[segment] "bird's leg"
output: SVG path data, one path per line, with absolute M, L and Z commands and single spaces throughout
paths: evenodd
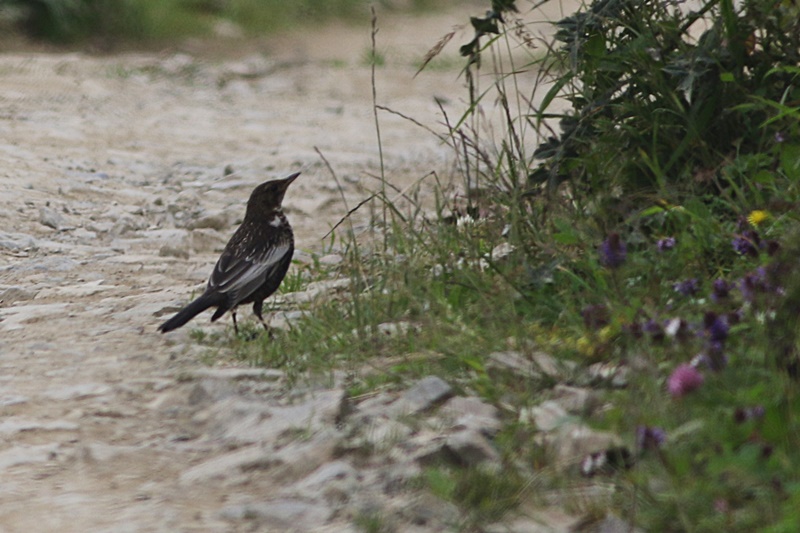
M 272 330 L 265 322 L 262 315 L 262 310 L 263 302 L 254 302 L 253 307 L 253 311 L 271 339 L 273 338 L 273 334 Z
M 236 316 L 236 308 L 234 307 L 231 311 L 232 318 L 234 327 L 235 333 L 238 337 L 239 332 L 238 327 Z

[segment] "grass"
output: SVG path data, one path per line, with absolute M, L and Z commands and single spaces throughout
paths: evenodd
M 309 306 L 309 314 L 272 340 L 233 341 L 229 349 L 249 362 L 287 369 L 292 376 L 347 370 L 352 396 L 378 389 L 402 389 L 419 376 L 438 374 L 463 393 L 476 394 L 499 407 L 507 424 L 494 439 L 505 464 L 499 473 L 446 467 L 428 469 L 419 481 L 436 495 L 460 506 L 469 518 L 465 527 L 477 527 L 509 515 L 517 505 L 538 501 L 544 493 L 596 484 L 614 488 L 602 498 L 573 501 L 575 510 L 599 515 L 609 509 L 647 531 L 797 531 L 800 527 L 798 352 L 800 222 L 795 210 L 800 201 L 799 18 L 775 18 L 773 2 L 753 1 L 746 15 L 727 0 L 707 0 L 701 8 L 713 25 L 698 41 L 685 33 L 694 14 L 667 9 L 666 2 L 651 2 L 640 12 L 614 0 L 592 5 L 561 22 L 560 44 L 550 44 L 548 55 L 520 65 L 514 33 L 503 26 L 513 2 L 492 2 L 495 12 L 473 20 L 475 39 L 463 46 L 469 106 L 460 117 L 442 116 L 447 130 L 437 137 L 453 149 L 464 194 L 454 202 L 435 171 L 420 179 L 418 188 L 397 196 L 386 181 L 360 212 L 371 219 L 371 233 L 357 236 L 346 219 L 333 237 L 346 258 L 336 272 L 310 271 L 310 279 L 341 276 L 351 279 L 350 291 Z M 634 459 L 632 465 L 586 479 L 556 468 L 534 425 L 520 420 L 521 410 L 541 403 L 559 382 L 595 389 L 605 407 L 584 415 L 583 423 L 618 435 Z M 510 349 L 527 358 L 541 350 L 577 369 L 560 379 L 522 379 L 516 374 L 490 371 L 490 353 Z M 580 378 L 595 363 L 629 370 L 622 387 Z M 486 115 L 495 102 L 505 118 L 502 135 L 485 136 Z M 381 520 L 364 516 L 364 529 L 381 530 Z M 556 95 L 569 103 L 567 112 L 553 111 Z M 534 87 L 524 87 L 522 72 L 536 74 Z M 288 285 L 298 290 L 307 278 L 291 278 Z M 540 106 L 529 105 L 542 91 L 549 92 Z M 382 109 L 374 105 L 377 137 Z

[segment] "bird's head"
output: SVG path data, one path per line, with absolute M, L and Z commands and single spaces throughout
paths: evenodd
M 260 213 L 266 213 L 280 210 L 285 193 L 288 187 L 301 173 L 297 172 L 292 174 L 286 178 L 266 182 L 261 184 L 254 189 L 248 201 L 247 212 Z

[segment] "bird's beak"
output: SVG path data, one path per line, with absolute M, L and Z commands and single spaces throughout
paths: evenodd
M 297 172 L 292 174 L 286 178 L 283 179 L 285 188 L 289 186 L 301 173 Z

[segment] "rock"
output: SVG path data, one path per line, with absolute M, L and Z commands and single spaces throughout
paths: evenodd
M 584 531 L 580 529 L 581 519 L 565 514 L 561 508 L 545 508 L 522 511 L 523 516 L 516 516 L 518 513 L 509 513 L 508 520 L 501 523 L 490 524 L 483 529 L 484 533 L 578 533 Z
M 270 531 L 312 531 L 324 525 L 332 517 L 333 511 L 325 505 L 318 502 L 308 502 L 297 499 L 278 499 L 265 502 L 241 504 L 229 506 L 220 511 L 220 516 L 224 519 L 234 521 L 251 520 L 259 522 L 264 529 Z
M 324 297 L 329 297 L 334 293 L 345 289 L 349 287 L 351 283 L 350 277 L 309 283 L 304 291 L 295 292 L 282 295 L 281 299 L 287 303 L 295 305 L 309 303 L 313 302 Z
M 217 401 L 221 399 L 235 395 L 236 391 L 232 384 L 225 381 L 210 379 L 204 379 L 192 388 L 186 401 L 191 406 L 197 406 Z
M 514 372 L 527 378 L 540 379 L 544 377 L 559 379 L 574 368 L 575 364 L 570 361 L 559 361 L 544 352 L 533 352 L 528 358 L 519 352 L 512 351 L 490 353 L 487 370 L 495 369 Z
M 501 429 L 502 425 L 497 408 L 484 402 L 480 398 L 474 397 L 468 397 L 458 396 L 450 399 L 443 405 L 439 412 L 440 415 L 451 420 L 454 427 L 458 429 L 469 429 L 478 431 L 485 435 L 494 435 Z
M 20 287 L 9 287 L 1 292 L 0 293 L 0 303 L 7 304 L 18 302 L 31 300 L 35 298 L 38 292 Z
M 148 224 L 144 217 L 135 217 L 125 214 L 117 218 L 108 234 L 117 237 L 131 233 L 140 230 L 146 229 Z
M 50 228 L 57 230 L 61 229 L 64 225 L 64 217 L 57 211 L 48 207 L 39 207 L 39 223 Z
M 318 261 L 321 265 L 331 266 L 335 266 L 341 264 L 343 260 L 342 256 L 338 254 L 328 254 L 319 258 Z
M 474 430 L 462 430 L 449 436 L 446 441 L 446 448 L 456 459 L 458 464 L 469 467 L 481 465 L 489 465 L 493 467 L 500 467 L 500 458 L 499 454 L 492 444 L 479 432 Z
M 586 371 L 586 377 L 582 380 L 591 385 L 602 385 L 609 386 L 613 388 L 623 388 L 627 386 L 628 381 L 629 367 L 623 364 L 605 363 L 595 363 L 588 367 Z
M 184 485 L 191 485 L 197 483 L 202 483 L 239 476 L 249 471 L 268 468 L 276 463 L 271 457 L 271 451 L 260 446 L 251 446 L 211 458 L 184 471 L 180 476 L 179 482 Z
M 296 324 L 303 318 L 311 316 L 310 311 L 296 310 L 290 311 L 278 311 L 270 314 L 265 320 L 270 329 L 278 329 L 286 331 L 290 330 L 292 326 Z
M 228 238 L 215 230 L 207 228 L 198 228 L 191 231 L 190 238 L 191 244 L 191 248 L 195 253 L 212 252 L 217 252 L 222 250 L 227 243 Z
M 18 445 L 0 452 L 0 470 L 4 470 L 11 467 L 29 463 L 41 463 L 57 459 L 60 447 L 56 442 L 51 444 L 35 445 L 31 446 L 23 445 Z
M 99 279 L 74 285 L 64 285 L 56 287 L 43 289 L 37 294 L 37 298 L 41 299 L 56 296 L 63 298 L 70 298 L 90 296 L 103 292 L 115 289 L 115 285 L 104 285 L 104 279 Z
M 252 368 L 202 368 L 193 372 L 194 376 L 216 379 L 235 380 L 233 381 L 246 380 L 255 380 L 276 381 L 283 378 L 286 374 L 282 370 L 274 369 Z
M 186 227 L 191 230 L 200 229 L 210 229 L 218 231 L 228 230 L 230 227 L 230 218 L 227 212 L 220 210 L 219 211 L 209 212 L 189 223 L 188 223 Z
M 354 493 L 359 486 L 359 472 L 347 462 L 338 460 L 324 464 L 307 476 L 286 489 L 302 497 L 315 498 L 321 496 L 329 503 L 339 503 L 347 501 Z
M 409 502 L 400 506 L 399 515 L 404 518 L 415 527 L 424 527 L 426 531 L 446 531 L 451 530 L 453 524 L 458 523 L 461 516 L 461 511 L 457 506 L 452 503 L 444 501 L 429 493 L 424 493 L 416 497 Z
M 405 424 L 396 420 L 388 418 L 378 418 L 366 423 L 363 432 L 364 444 L 368 444 L 378 450 L 384 450 L 409 437 L 412 433 L 412 428 Z
M 0 232 L 0 249 L 4 249 L 14 251 L 27 250 L 36 248 L 36 241 L 32 236 L 19 233 L 8 233 Z
M 140 450 L 133 446 L 124 446 L 112 445 L 100 442 L 93 442 L 84 445 L 80 452 L 83 460 L 89 462 L 105 462 L 113 460 L 120 456 L 135 453 Z
M 13 435 L 17 433 L 33 431 L 78 431 L 79 425 L 72 422 L 62 421 L 42 422 L 33 420 L 29 420 L 18 417 L 10 417 L 0 422 L 0 434 L 7 435 Z
M 55 400 L 70 400 L 81 399 L 103 395 L 108 393 L 112 390 L 109 386 L 99 383 L 84 383 L 86 384 L 70 385 L 48 390 L 42 394 L 46 397 Z
M 222 438 L 234 443 L 241 444 L 257 442 L 272 442 L 281 434 L 290 429 L 299 429 L 312 434 L 320 429 L 335 425 L 335 420 L 341 412 L 344 398 L 344 391 L 339 389 L 316 391 L 302 402 L 285 406 L 276 406 L 254 401 L 249 401 L 234 397 L 224 399 L 213 404 L 206 414 L 210 422 L 210 432 L 216 438 Z
M 564 468 L 573 466 L 581 462 L 585 457 L 594 453 L 621 446 L 621 439 L 616 435 L 606 432 L 595 430 L 583 424 L 571 423 L 562 426 L 556 431 L 550 434 L 544 439 L 555 452 L 557 459 L 557 467 Z
M 174 257 L 182 259 L 189 259 L 190 255 L 188 249 L 185 247 L 178 247 L 166 244 L 160 247 L 158 256 L 163 257 Z
M 541 431 L 553 431 L 569 419 L 569 415 L 561 405 L 554 401 L 546 401 L 541 404 L 522 411 L 520 413 L 520 422 L 532 422 Z
M 552 400 L 562 407 L 566 411 L 572 414 L 579 415 L 588 415 L 596 408 L 599 401 L 595 392 L 591 389 L 575 387 L 559 384 L 554 387 Z
M 30 400 L 28 397 L 20 395 L 2 395 L 0 398 L 0 406 L 11 406 L 26 403 Z
M 52 303 L 50 304 L 37 304 L 0 308 L 0 329 L 11 330 L 16 330 L 24 328 L 27 322 L 55 316 L 62 316 L 70 305 L 65 303 Z
M 395 415 L 400 414 L 416 413 L 425 411 L 446 400 L 453 394 L 452 388 L 447 382 L 436 376 L 428 376 L 418 381 L 402 395 L 400 399 L 392 405 L 391 413 Z

